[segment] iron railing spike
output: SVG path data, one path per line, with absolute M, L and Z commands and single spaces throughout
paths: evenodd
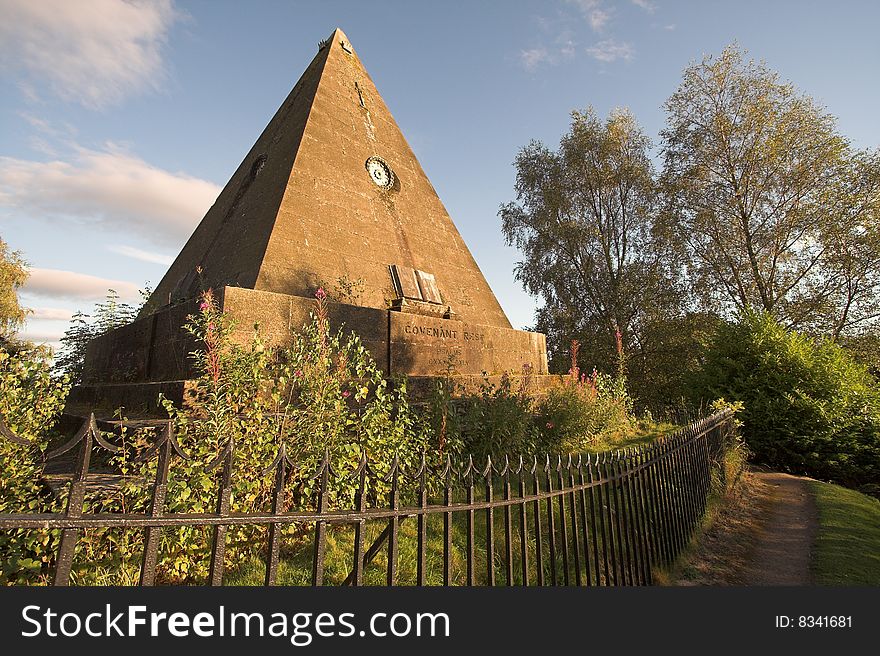
M 475 468 L 473 463 L 473 459 L 472 455 L 468 455 L 467 463 L 464 469 L 460 474 L 461 479 L 465 479 L 472 479 Z
M 365 451 L 361 450 L 361 453 L 359 457 L 357 467 L 353 470 L 352 475 L 355 476 L 359 476 L 362 474 L 366 473 L 366 468 L 367 464 L 366 455 Z
M 453 472 L 453 468 L 451 458 L 449 454 L 447 454 L 444 466 L 440 473 L 440 477 L 445 481 L 443 482 L 449 482 Z
M 170 427 L 170 422 L 169 425 L 169 434 L 168 438 L 175 453 L 181 458 L 186 461 L 191 461 L 192 457 L 183 450 L 178 441 L 173 431 Z
M 393 458 L 390 466 L 388 471 L 386 475 L 383 479 L 383 482 L 390 483 L 394 483 L 399 474 L 399 460 L 397 455 L 395 454 Z
M 202 470 L 206 473 L 209 473 L 217 469 L 230 454 L 233 448 L 233 438 L 229 438 L 221 451 L 215 459 Z
M 283 444 L 282 447 L 277 450 L 276 455 L 272 462 L 268 466 L 258 472 L 260 476 L 264 476 L 270 472 L 275 471 L 282 459 L 282 452 Z
M 63 454 L 77 446 L 90 430 L 90 424 L 88 420 L 86 420 L 78 431 L 68 442 L 54 450 L 45 454 L 45 459 L 47 460 L 52 459 Z

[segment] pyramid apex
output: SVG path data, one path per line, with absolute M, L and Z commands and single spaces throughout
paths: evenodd
M 349 53 L 353 53 L 353 49 L 348 38 L 341 28 L 336 27 L 330 36 L 318 43 L 318 50 L 320 51 L 329 46 L 337 46 L 342 48 Z

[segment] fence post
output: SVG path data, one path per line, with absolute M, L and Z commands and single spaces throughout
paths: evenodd
M 507 585 L 512 587 L 513 583 L 512 522 L 512 511 L 510 503 L 504 505 L 505 548 L 505 570 Z M 509 502 L 511 498 L 510 475 L 510 465 L 508 456 L 505 454 L 504 465 L 501 474 L 503 478 L 503 499 Z
M 606 587 L 616 583 L 616 566 L 614 562 L 613 547 L 613 534 L 609 535 L 610 531 L 610 521 L 606 530 L 606 517 L 610 517 L 610 512 L 604 499 L 603 487 L 607 481 L 600 466 L 600 455 L 596 454 L 595 464 L 589 470 L 591 484 L 596 482 L 596 492 L 599 506 L 598 515 L 601 538 L 604 570 L 604 582 Z M 594 468 L 596 479 L 593 473 Z
M 558 495 L 560 516 L 560 525 L 562 536 L 563 576 L 564 585 L 569 585 L 569 555 L 568 530 L 566 513 L 565 500 L 568 495 L 564 494 Z M 561 460 L 561 456 L 557 457 L 556 472 L 560 491 L 565 490 L 565 479 L 562 473 L 564 468 Z
M 216 514 L 221 518 L 229 516 L 232 472 L 234 453 L 234 441 L 231 437 L 224 451 L 209 469 L 213 469 L 218 464 L 222 462 L 221 474 L 219 480 L 219 488 Z M 225 566 L 225 538 L 228 526 L 222 524 L 218 524 L 214 526 L 210 566 L 209 581 L 211 586 L 222 586 Z
M 82 516 L 84 501 L 86 482 L 90 461 L 92 446 L 93 432 L 96 426 L 93 412 L 81 431 L 81 444 L 78 460 L 71 480 L 65 514 L 65 518 L 78 518 Z M 53 581 L 53 585 L 61 587 L 68 585 L 75 549 L 82 530 L 77 528 L 66 528 L 62 531 Z M 58 454 L 63 450 L 68 450 L 63 448 L 53 453 Z
M 397 585 L 398 577 L 398 548 L 399 540 L 398 536 L 400 519 L 396 513 L 389 519 L 388 554 L 387 578 L 386 581 L 388 586 L 393 586 Z M 389 509 L 397 512 L 399 504 L 399 491 L 398 487 L 399 479 L 399 461 L 397 455 L 395 455 L 392 462 L 390 475 L 391 488 Z
M 495 586 L 494 558 L 495 554 L 494 545 L 494 520 L 493 509 L 491 504 L 493 500 L 493 484 L 492 479 L 493 467 L 491 456 L 488 456 L 486 468 L 483 473 L 485 481 L 485 499 L 489 505 L 486 507 L 486 555 L 487 579 L 486 586 Z
M 427 505 L 426 468 L 427 467 L 425 455 L 423 452 L 421 460 L 420 468 L 418 472 L 418 488 L 419 508 L 423 511 L 418 514 L 417 523 L 417 549 L 418 553 L 417 568 L 417 586 L 426 586 L 426 554 L 427 542 L 426 521 L 427 517 L 426 512 Z
M 580 539 L 577 512 L 577 496 L 575 490 L 576 481 L 571 457 L 570 455 L 567 463 L 569 487 L 571 491 L 569 495 L 569 505 L 571 516 L 573 543 L 574 548 L 573 552 L 574 556 L 575 583 L 578 587 L 582 585 L 582 579 L 580 563 Z M 580 465 L 581 459 L 579 454 L 577 464 Z M 586 555 L 586 544 L 585 546 L 585 557 Z
M 556 546 L 555 523 L 552 492 L 553 492 L 553 483 L 551 474 L 550 459 L 548 454 L 544 468 L 547 484 L 547 489 L 548 495 L 546 499 L 548 530 L 549 560 L 551 585 L 555 586 L 557 584 L 556 571 Z
M 359 519 L 354 525 L 354 535 L 352 571 L 350 577 L 352 586 L 363 586 L 364 552 L 364 533 L 365 523 L 364 519 Z M 358 486 L 355 496 L 355 505 L 358 512 L 363 513 L 366 507 L 365 493 L 368 464 L 365 451 L 361 452 L 358 468 L 355 472 L 358 482 Z
M 518 485 L 519 498 L 523 501 L 519 504 L 520 514 L 520 543 L 521 555 L 522 577 L 522 586 L 529 586 L 529 562 L 528 553 L 527 510 L 525 498 L 526 494 L 525 485 L 525 477 L 524 460 L 520 455 L 518 473 L 519 478 Z
M 474 500 L 474 479 L 473 474 L 474 468 L 472 456 L 469 456 L 467 467 L 464 473 L 464 478 L 466 482 L 466 502 L 468 506 L 466 518 L 467 520 L 467 540 L 466 569 L 467 573 L 466 577 L 468 586 L 475 586 L 475 561 L 474 540 L 475 540 L 474 527 L 475 513 L 472 507 Z
M 316 506 L 316 517 L 314 533 L 314 546 L 312 576 L 312 586 L 323 586 L 324 567 L 325 537 L 326 527 L 322 518 L 327 509 L 327 495 L 329 479 L 329 453 L 326 449 L 317 476 L 319 483 Z
M 444 512 L 444 586 L 450 586 L 452 577 L 452 512 L 448 510 Z M 445 477 L 444 498 L 444 504 L 447 509 L 451 507 L 453 499 L 453 481 L 452 483 L 453 470 L 451 459 L 447 454 L 446 466 L 441 476 Z
M 535 531 L 536 553 L 536 581 L 538 586 L 544 586 L 544 581 L 542 535 L 542 525 L 540 513 L 540 502 L 538 497 L 540 496 L 540 481 L 537 457 L 535 457 L 532 465 L 531 472 L 533 479 L 533 495 L 536 497 L 533 504 Z
M 166 426 L 165 434 L 158 451 L 157 469 L 148 516 L 152 518 L 161 516 L 164 512 L 172 444 L 172 428 L 170 419 Z M 144 551 L 139 581 L 139 586 L 153 586 L 155 582 L 159 541 L 162 531 L 161 527 L 150 526 L 145 529 L 144 542 Z

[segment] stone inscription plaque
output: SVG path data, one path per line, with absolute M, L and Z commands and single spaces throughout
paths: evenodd
M 391 312 L 389 318 L 389 349 L 391 372 L 407 372 L 411 375 L 476 374 L 486 373 L 493 375 L 504 372 L 521 373 L 524 364 L 530 364 L 534 373 L 546 373 L 546 348 L 542 335 L 527 332 L 419 315 Z

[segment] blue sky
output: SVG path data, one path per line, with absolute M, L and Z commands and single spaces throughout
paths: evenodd
M 600 0 L 490 2 L 436 1 L 253 1 L 0 0 L 0 236 L 29 261 L 33 274 L 21 297 L 34 312 L 23 334 L 37 341 L 56 342 L 73 310 L 88 310 L 112 286 L 132 301 L 147 280 L 154 285 L 316 52 L 318 42 L 340 26 L 348 35 L 515 327 L 531 324 L 535 303 L 512 278 L 519 254 L 502 242 L 498 205 L 514 199 L 512 162 L 518 149 L 534 138 L 554 147 L 568 126 L 570 111 L 592 105 L 602 116 L 616 106 L 628 106 L 655 143 L 665 120 L 661 104 L 676 89 L 685 66 L 736 41 L 838 117 L 840 131 L 861 149 L 880 146 L 880 38 L 880 2 Z

